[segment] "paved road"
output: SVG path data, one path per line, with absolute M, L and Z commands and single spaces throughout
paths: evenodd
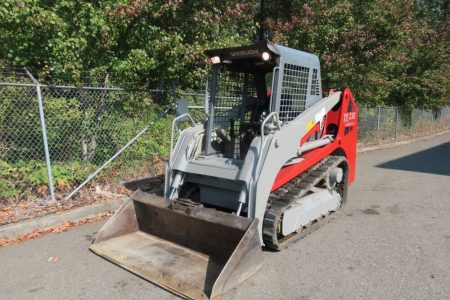
M 450 299 L 450 133 L 430 140 L 360 155 L 358 161 L 358 182 L 352 187 L 348 204 L 341 213 L 322 228 L 279 253 L 264 252 L 264 267 L 258 274 L 225 295 L 224 299 Z M 0 298 L 7 299 L 176 299 L 176 297 L 94 255 L 87 250 L 96 232 L 102 224 L 98 223 L 80 227 L 65 233 L 53 235 L 0 249 Z M 50 256 L 62 257 L 58 262 L 47 262 Z

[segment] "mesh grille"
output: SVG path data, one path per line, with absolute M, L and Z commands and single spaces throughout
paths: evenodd
M 229 138 L 229 142 L 223 143 L 223 152 L 225 157 L 236 158 L 241 158 L 240 143 L 241 145 L 240 128 L 240 124 L 244 122 L 249 122 L 251 118 L 251 111 L 245 112 L 243 105 L 243 99 L 249 96 L 256 95 L 256 91 L 253 74 L 233 73 L 223 70 L 218 73 L 217 83 L 216 102 L 214 113 L 214 127 L 218 132 L 219 130 Z M 212 142 L 223 142 L 214 131 L 212 137 Z
M 311 86 L 310 90 L 310 94 L 316 96 L 320 96 L 319 84 L 318 77 L 318 71 L 317 69 L 313 69 L 312 76 Z
M 290 121 L 297 117 L 302 112 L 305 110 L 307 91 L 308 84 L 309 68 L 304 67 L 291 64 L 284 64 L 283 73 L 283 78 L 282 83 L 279 116 L 281 121 L 285 123 Z

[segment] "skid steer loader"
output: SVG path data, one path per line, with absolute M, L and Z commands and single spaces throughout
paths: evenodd
M 327 97 L 322 98 L 320 64 L 317 56 L 268 42 L 261 42 L 248 46 L 205 51 L 212 63 L 212 71 L 205 107 L 207 119 L 197 125 L 187 113 L 174 118 L 172 129 L 172 141 L 177 122 L 187 121 L 193 124 L 180 133 L 176 143 L 171 143 L 170 157 L 166 166 L 165 187 L 162 193 L 138 191 L 115 213 L 99 232 L 90 249 L 101 256 L 146 279 L 176 294 L 193 299 L 214 299 L 254 274 L 262 266 L 261 246 L 280 251 L 284 244 L 315 227 L 320 220 L 339 209 L 346 199 L 348 186 L 354 181 L 357 131 L 357 108 L 349 88 L 331 91 Z

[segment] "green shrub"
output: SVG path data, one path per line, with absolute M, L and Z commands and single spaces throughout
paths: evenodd
M 33 161 L 20 161 L 13 163 L 8 163 L 4 161 L 0 161 L 0 201 L 4 201 L 12 199 L 30 199 L 39 196 L 46 196 L 48 188 L 47 168 L 44 162 L 32 160 Z M 71 161 L 73 162 L 53 163 L 52 169 L 54 180 L 56 190 L 65 192 L 83 181 L 95 168 L 91 163 Z

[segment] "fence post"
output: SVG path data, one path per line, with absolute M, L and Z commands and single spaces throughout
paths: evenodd
M 55 201 L 55 198 L 53 182 L 53 178 L 49 151 L 47 137 L 44 111 L 42 98 L 41 91 L 41 85 L 32 75 L 25 67 L 24 69 L 29 77 L 34 83 L 36 85 L 36 89 L 38 104 L 40 121 L 41 125 L 42 135 L 46 162 L 48 179 L 49 189 L 52 202 Z
M 420 126 L 421 124 L 421 131 L 422 133 L 425 129 L 424 118 L 425 114 L 425 110 L 426 109 L 422 108 L 422 112 L 421 121 Z
M 398 136 L 399 114 L 399 108 L 397 107 L 395 107 L 396 114 L 395 115 L 395 140 L 397 140 Z
M 382 107 L 378 106 L 378 110 L 377 125 L 377 135 L 379 141 L 380 139 L 380 124 L 381 112 L 381 108 Z
M 430 123 L 430 131 L 433 132 L 433 124 L 434 122 L 433 109 L 430 109 L 430 120 L 431 118 Z

